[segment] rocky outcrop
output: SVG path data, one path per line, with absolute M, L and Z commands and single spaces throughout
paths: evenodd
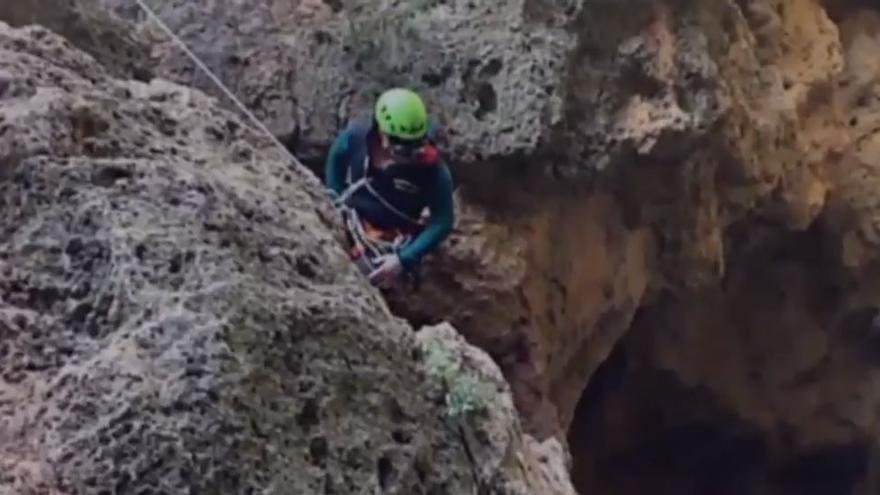
M 878 305 L 875 221 L 876 183 L 880 170 L 872 147 L 875 140 L 878 71 L 875 63 L 880 15 L 867 9 L 846 10 L 836 3 L 825 18 L 818 5 L 785 6 L 786 16 L 771 16 L 771 26 L 799 20 L 798 28 L 817 37 L 804 21 L 809 18 L 835 22 L 842 70 L 832 72 L 827 84 L 813 89 L 799 108 L 795 130 L 802 147 L 787 152 L 809 172 L 808 176 L 785 174 L 776 196 L 799 208 L 782 208 L 782 201 L 728 228 L 723 282 L 662 297 L 641 309 L 631 330 L 593 380 L 579 406 L 570 439 L 577 485 L 584 491 L 632 494 L 658 490 L 671 493 L 871 494 L 877 491 L 876 408 Z M 813 46 L 807 39 L 797 45 L 787 38 L 785 47 Z M 820 65 L 797 66 L 801 73 Z
M 569 476 L 570 460 L 564 446 L 555 437 L 539 441 L 522 430 L 509 386 L 497 365 L 485 352 L 471 345 L 449 324 L 421 328 L 416 337 L 426 356 L 429 373 L 437 377 L 446 390 L 446 399 L 452 412 L 474 408 L 477 413 L 457 423 L 463 433 L 469 454 L 482 465 L 474 474 L 482 486 L 491 486 L 505 494 L 545 494 L 576 495 Z
M 158 78 L 148 83 L 115 79 L 96 60 L 40 26 L 16 30 L 0 22 L 0 196 L 2 203 L 0 270 L 0 492 L 24 495 L 50 493 L 263 493 L 528 494 L 507 481 L 525 479 L 513 467 L 470 457 L 461 432 L 446 421 L 447 409 L 422 360 L 411 328 L 393 315 L 348 260 L 333 234 L 336 225 L 324 215 L 331 207 L 310 172 L 289 167 L 283 154 L 202 93 Z M 518 440 L 482 448 L 488 459 L 524 457 L 530 463 L 546 445 L 526 442 Z M 520 428 L 509 407 L 500 429 L 513 435 Z M 552 480 L 560 489 L 540 493 L 565 493 L 567 479 Z M 550 454 L 538 472 L 550 472 L 555 463 Z
M 568 428 L 585 383 L 630 326 L 636 311 L 667 291 L 689 291 L 718 284 L 745 243 L 738 235 L 756 221 L 772 222 L 778 232 L 806 228 L 822 210 L 831 184 L 821 173 L 847 143 L 835 119 L 826 117 L 834 76 L 844 66 L 836 27 L 815 1 L 792 4 L 780 13 L 759 1 L 743 7 L 725 2 L 641 3 L 643 16 L 625 16 L 622 6 L 595 7 L 586 22 L 603 36 L 582 34 L 567 76 L 572 89 L 566 102 L 570 111 L 587 108 L 589 118 L 570 118 L 556 138 L 570 165 L 587 162 L 607 171 L 588 186 L 542 181 L 537 174 L 497 181 L 497 194 L 482 194 L 466 183 L 460 192 L 472 202 L 460 221 L 461 235 L 451 242 L 446 257 L 437 262 L 423 305 L 399 304 L 400 311 L 418 318 L 451 317 L 454 324 L 504 362 L 521 407 L 535 432 L 546 434 Z
M 147 40 L 133 29 L 133 25 L 113 15 L 96 0 L 29 0 L 27 1 L 4 1 L 0 6 L 0 19 L 13 26 L 41 25 L 64 37 L 72 44 L 96 58 L 112 74 L 118 77 L 148 81 L 153 75 L 153 61 L 150 56 L 150 48 Z
M 561 193 L 558 184 L 546 180 L 556 175 L 589 176 L 598 166 L 584 160 L 579 167 L 565 168 L 573 162 L 542 159 L 551 145 L 566 153 L 563 104 L 574 102 L 569 90 L 570 55 L 576 51 L 577 34 L 565 28 L 581 19 L 579 3 L 549 6 L 531 0 L 502 8 L 494 4 L 463 2 L 403 4 L 366 8 L 355 2 L 335 11 L 330 4 L 277 2 L 250 5 L 255 21 L 247 23 L 220 4 L 203 5 L 166 2 L 155 6 L 159 15 L 301 156 L 317 163 L 335 131 L 386 84 L 403 83 L 419 86 L 448 128 L 447 143 L 458 180 L 466 184 L 494 183 L 493 187 L 476 187 L 484 195 L 461 202 L 459 233 L 450 244 L 461 246 L 427 275 L 428 285 L 415 300 L 407 294 L 404 306 L 396 309 L 412 320 L 446 318 L 463 327 L 469 339 L 484 346 L 509 369 L 519 369 L 513 383 L 532 430 L 542 436 L 562 429 L 568 420 L 557 420 L 550 389 L 571 395 L 566 408 L 572 409 L 584 380 L 625 330 L 647 284 L 649 231 L 624 226 L 613 195 L 604 194 L 582 206 L 583 188 Z M 196 85 L 191 66 L 169 42 L 161 51 L 165 75 Z M 606 231 L 613 232 L 613 245 L 580 261 L 574 270 L 569 264 L 584 243 Z M 564 242 L 572 254 L 555 257 L 557 231 L 571 232 Z M 595 212 L 600 216 L 589 232 L 581 232 L 581 215 Z M 486 220 L 489 211 L 507 216 L 494 225 Z M 520 188 L 533 176 L 530 186 L 545 188 L 540 194 Z M 297 15 L 309 17 L 311 23 L 285 21 Z M 104 0 L 123 14 L 132 15 L 112 0 Z M 585 361 L 580 353 L 589 346 L 592 358 Z M 600 325 L 607 329 L 592 335 L 589 329 Z M 528 161 L 510 163 L 513 157 L 527 157 Z M 546 261 L 553 258 L 560 262 L 555 268 Z M 569 315 L 572 304 L 582 309 Z M 381 62 L 368 63 L 377 53 Z M 523 351 L 535 357 L 519 359 Z M 569 377 L 559 384 L 557 374 Z
M 162 19 L 189 44 L 277 135 L 283 136 L 305 161 L 319 161 L 340 125 L 357 114 L 388 84 L 417 84 L 450 132 L 450 151 L 457 161 L 476 162 L 488 158 L 533 153 L 551 125 L 562 117 L 563 68 L 575 38 L 563 27 L 574 20 L 580 9 L 579 1 L 564 0 L 550 7 L 537 0 L 520 0 L 510 3 L 429 0 L 414 2 L 341 2 L 310 0 L 233 3 L 227 2 L 203 3 L 176 0 L 150 3 Z M 168 41 L 157 49 L 161 59 L 160 69 L 165 76 L 215 92 L 216 88 Z M 134 20 L 140 17 L 127 1 L 100 0 L 103 4 Z
M 317 166 L 334 131 L 385 84 L 406 83 L 422 90 L 448 127 L 447 143 L 459 187 L 457 232 L 426 267 L 424 287 L 416 294 L 387 294 L 394 311 L 416 323 L 451 322 L 497 361 L 508 379 L 529 432 L 542 439 L 568 431 L 581 486 L 644 492 L 669 480 L 671 494 L 727 489 L 739 493 L 796 493 L 807 472 L 836 469 L 828 494 L 854 489 L 876 417 L 870 358 L 862 356 L 875 334 L 876 290 L 876 71 L 877 20 L 865 1 L 753 0 L 582 2 L 525 0 L 513 3 L 429 2 L 298 2 L 245 3 L 254 14 L 244 21 L 220 1 L 205 7 L 182 2 L 163 2 L 159 12 L 297 152 Z M 616 392 L 582 392 L 615 348 L 635 361 Z M 678 445 L 684 422 L 705 426 L 714 440 L 686 443 L 694 458 L 662 457 Z M 161 49 L 164 74 L 188 82 L 191 72 L 171 49 Z M 677 479 L 639 469 L 661 459 Z M 695 474 L 703 467 L 729 482 L 725 487 Z M 623 473 L 604 486 L 590 473 L 611 471 Z M 824 461 L 833 451 L 846 453 L 841 470 Z M 651 426 L 644 421 L 659 416 L 683 419 Z M 651 449 L 653 458 L 630 454 Z
M 406 83 L 420 88 L 448 126 L 447 143 L 461 190 L 458 232 L 428 273 L 423 294 L 392 302 L 397 312 L 415 321 L 449 320 L 502 363 L 532 431 L 542 436 L 566 430 L 584 383 L 629 326 L 635 311 L 653 291 L 715 283 L 725 270 L 727 227 L 751 214 L 771 216 L 801 229 L 821 210 L 828 185 L 814 171 L 829 149 L 827 140 L 811 150 L 811 134 L 825 130 L 818 118 L 811 129 L 799 129 L 809 108 L 843 64 L 836 28 L 815 2 L 803 0 L 780 13 L 767 2 L 736 3 L 720 1 L 667 3 L 646 1 L 596 4 L 526 2 L 501 8 L 491 3 L 407 3 L 364 9 L 356 2 L 341 7 L 307 2 L 253 5 L 253 23 L 224 17 L 231 9 L 165 2 L 156 9 L 299 153 L 318 158 L 336 129 L 386 83 Z M 170 76 L 185 80 L 188 72 L 169 48 L 164 67 Z M 284 20 L 308 11 L 310 22 L 289 23 Z
M 880 83 L 880 65 L 872 54 L 880 45 L 880 15 L 877 11 L 863 8 L 850 11 L 838 12 L 840 29 L 846 60 L 844 71 L 837 77 L 833 100 L 834 115 L 839 118 L 841 128 L 846 130 L 847 145 L 838 163 L 827 171 L 834 193 L 830 198 L 824 215 L 829 232 L 828 239 L 848 272 L 867 281 L 877 268 L 876 247 L 880 241 L 877 224 L 878 208 L 874 185 L 880 178 L 878 156 L 877 152 L 880 147 L 880 123 L 876 114 L 880 101 L 877 90 Z

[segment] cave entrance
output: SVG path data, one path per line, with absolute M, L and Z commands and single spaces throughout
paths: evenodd
M 719 403 L 711 391 L 682 384 L 672 372 L 646 366 L 639 358 L 639 350 L 652 331 L 663 331 L 660 317 L 650 308 L 641 311 L 632 330 L 598 369 L 582 394 L 567 435 L 572 457 L 572 479 L 579 494 L 629 495 L 876 495 L 865 479 L 869 453 L 864 445 L 835 446 L 807 452 L 780 447 L 778 438 L 739 418 Z M 648 325 L 646 319 L 656 319 L 658 324 Z
M 568 435 L 573 461 L 572 478 L 579 493 L 611 495 L 745 495 L 753 474 L 765 463 L 766 447 L 760 434 L 719 409 L 705 392 L 680 386 L 674 376 L 660 370 L 640 369 L 635 357 L 628 352 L 626 342 L 622 342 L 598 370 L 586 388 L 578 404 Z

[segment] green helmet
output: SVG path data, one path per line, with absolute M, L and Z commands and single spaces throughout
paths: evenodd
M 393 88 L 383 93 L 378 99 L 375 106 L 375 117 L 381 131 L 387 135 L 407 140 L 420 139 L 427 133 L 428 121 L 426 108 L 421 98 L 413 91 L 401 88 Z

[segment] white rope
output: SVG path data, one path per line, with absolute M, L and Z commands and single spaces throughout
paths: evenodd
M 306 168 L 271 131 L 235 96 L 209 68 L 190 50 L 184 41 L 179 38 L 143 0 L 134 0 L 143 11 L 164 30 L 169 37 L 174 41 L 201 70 L 205 72 L 208 76 L 220 89 L 225 95 L 237 105 L 239 109 L 253 121 L 256 126 L 266 134 L 293 163 L 304 168 Z

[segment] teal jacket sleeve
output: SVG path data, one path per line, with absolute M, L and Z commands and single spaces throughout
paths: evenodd
M 402 264 L 409 269 L 420 261 L 423 256 L 437 247 L 451 233 L 454 223 L 453 186 L 451 174 L 446 164 L 442 164 L 438 179 L 430 195 L 429 201 L 430 219 L 426 228 L 408 245 L 403 248 L 399 253 Z
M 325 171 L 325 186 L 336 196 L 340 195 L 345 189 L 345 180 L 347 169 L 349 148 L 349 132 L 346 130 L 339 134 L 333 143 L 329 151 Z

